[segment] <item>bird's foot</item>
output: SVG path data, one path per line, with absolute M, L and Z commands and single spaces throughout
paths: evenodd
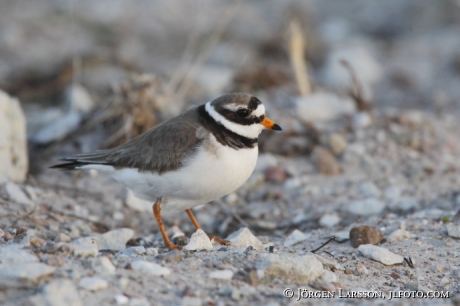
M 166 247 L 170 250 L 182 250 L 182 246 L 176 245 L 170 242 L 169 243 L 165 242 Z
M 222 245 L 229 246 L 231 245 L 230 241 L 211 235 L 208 235 L 209 239 L 212 241 L 214 241 Z

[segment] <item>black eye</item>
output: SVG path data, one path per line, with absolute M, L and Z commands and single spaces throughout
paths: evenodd
M 246 109 L 240 109 L 236 111 L 236 114 L 241 117 L 247 117 L 249 115 L 249 111 Z

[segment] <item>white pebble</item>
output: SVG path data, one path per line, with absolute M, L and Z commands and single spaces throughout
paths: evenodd
M 108 288 L 108 282 L 105 280 L 99 277 L 83 277 L 79 282 L 79 286 L 84 289 L 92 291 L 97 291 L 102 290 Z
M 245 227 L 229 235 L 227 238 L 231 243 L 232 246 L 236 247 L 245 248 L 249 246 L 251 246 L 255 249 L 263 249 L 263 245 L 257 237 L 255 237 L 249 229 Z
M 192 236 L 189 243 L 183 248 L 186 250 L 192 251 L 199 250 L 213 250 L 212 242 L 211 241 L 204 231 L 200 229 L 198 229 Z
M 285 239 L 284 244 L 285 247 L 290 247 L 297 244 L 307 240 L 308 238 L 309 237 L 302 232 L 296 229 Z
M 214 279 L 224 280 L 228 280 L 232 279 L 234 273 L 230 270 L 217 270 L 219 271 L 214 271 L 209 274 L 209 278 Z
M 386 265 L 393 265 L 402 263 L 405 260 L 402 256 L 395 254 L 385 248 L 369 244 L 364 245 L 360 245 L 357 250 L 364 256 L 371 259 Z
M 167 268 L 155 263 L 142 260 L 136 260 L 131 263 L 131 266 L 133 270 L 151 275 L 156 276 L 167 276 L 171 274 L 171 270 Z

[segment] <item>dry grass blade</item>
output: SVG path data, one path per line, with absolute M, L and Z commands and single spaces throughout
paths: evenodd
M 310 80 L 308 74 L 306 62 L 304 56 L 305 49 L 304 40 L 304 36 L 302 32 L 300 22 L 296 19 L 292 19 L 289 25 L 289 54 L 292 67 L 294 71 L 295 77 L 299 90 L 301 96 L 305 96 L 311 94 L 311 85 Z
M 356 72 L 354 69 L 347 60 L 342 59 L 340 62 L 349 73 L 351 78 L 352 84 L 352 86 L 349 92 L 349 94 L 354 101 L 355 101 L 356 107 L 358 110 L 363 111 L 369 111 L 372 107 L 371 103 L 364 97 L 362 85 L 357 77 Z
M 317 248 L 311 251 L 311 253 L 315 253 L 321 249 L 332 241 L 337 239 L 337 236 L 332 236 L 332 237 L 320 246 Z

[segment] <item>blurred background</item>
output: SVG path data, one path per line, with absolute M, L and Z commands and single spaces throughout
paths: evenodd
M 161 121 L 177 114 L 195 104 L 200 104 L 228 91 L 244 91 L 257 95 L 274 109 L 271 117 L 294 115 L 299 97 L 319 92 L 334 92 L 340 95 L 349 91 L 352 77 L 340 60 L 345 59 L 353 69 L 364 98 L 379 108 L 416 108 L 435 111 L 456 111 L 460 98 L 460 2 L 456 0 L 439 1 L 399 0 L 369 2 L 364 0 L 346 1 L 206 1 L 86 1 L 38 0 L 34 1 L 1 1 L 0 6 L 0 88 L 9 94 L 18 97 L 26 115 L 28 141 L 32 151 L 31 171 L 38 171 L 36 162 L 50 157 L 50 143 L 68 144 L 77 138 L 73 132 L 85 127 L 83 134 L 99 128 L 100 139 L 81 144 L 83 151 L 118 144 Z M 311 121 L 315 115 L 306 115 L 306 121 Z M 329 112 L 326 108 L 314 112 Z

